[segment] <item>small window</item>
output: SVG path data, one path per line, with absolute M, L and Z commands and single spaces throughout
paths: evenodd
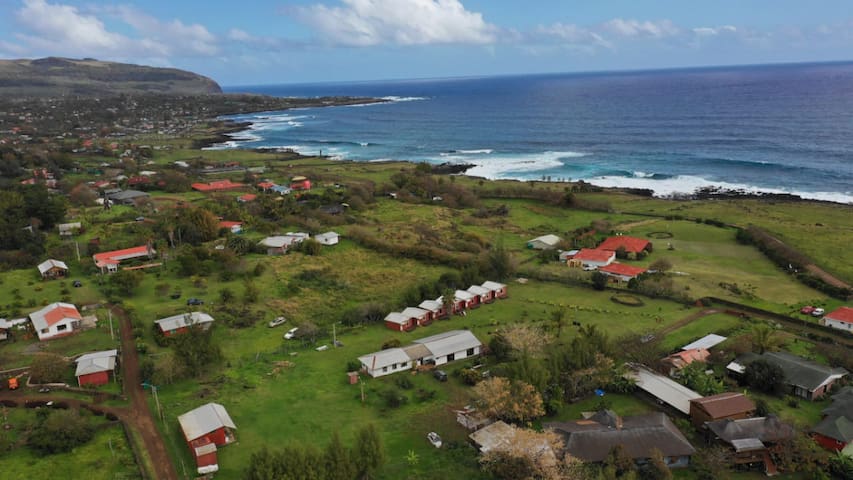
M 49 328 L 44 328 L 46 329 L 42 329 L 41 332 L 42 333 L 44 334 L 49 333 Z
M 448 354 L 447 356 L 447 360 L 448 362 L 456 360 L 455 359 L 455 354 Z
M 387 367 L 383 367 L 382 371 L 385 372 L 389 371 L 388 370 L 388 367 L 386 366 Z
M 396 370 L 397 368 L 397 364 L 395 363 L 393 364 L 392 365 L 392 370 Z
M 475 355 L 475 349 L 473 348 L 469 348 L 466 353 L 467 353 L 467 356 L 471 356 Z
M 61 324 L 57 326 L 57 331 L 63 331 L 67 329 L 67 325 L 65 324 Z

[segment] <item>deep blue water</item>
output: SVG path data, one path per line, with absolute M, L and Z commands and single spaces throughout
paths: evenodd
M 660 195 L 690 191 L 705 185 L 796 193 L 806 197 L 853 203 L 853 64 L 805 64 L 618 73 L 571 74 L 243 87 L 225 89 L 283 96 L 351 95 L 395 98 L 392 102 L 378 105 L 308 109 L 234 116 L 229 118 L 252 121 L 254 126 L 221 148 L 289 147 L 305 153 L 318 153 L 356 160 L 398 159 L 437 162 L 466 162 L 478 165 L 467 173 L 492 178 L 543 179 L 584 179 L 600 185 L 650 188 Z

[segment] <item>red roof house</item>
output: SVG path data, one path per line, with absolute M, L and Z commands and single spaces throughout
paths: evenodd
M 262 191 L 266 191 L 276 186 L 276 184 L 272 182 L 261 182 L 257 184 L 257 187 L 261 189 Z
M 221 191 L 225 191 L 243 188 L 245 185 L 241 183 L 236 183 L 227 179 L 225 180 L 216 181 L 208 183 L 192 183 L 192 189 L 203 192 Z
M 104 252 L 98 253 L 93 255 L 94 263 L 103 271 L 114 272 L 118 270 L 118 266 L 121 261 L 137 258 L 145 257 L 156 254 L 155 250 L 145 245 L 121 250 Z
M 644 250 L 651 251 L 653 245 L 648 240 L 627 236 L 616 236 L 605 239 L 596 249 L 616 251 L 621 247 L 627 252 L 632 253 L 638 253 Z
M 837 309 L 824 316 L 823 323 L 827 326 L 838 329 L 853 332 L 853 308 L 844 306 Z
M 247 194 L 237 197 L 237 201 L 243 203 L 254 201 L 257 197 L 257 195 L 255 194 Z
M 669 369 L 669 374 L 672 375 L 679 370 L 696 361 L 705 362 L 710 355 L 710 352 L 706 349 L 692 349 L 688 350 L 683 350 L 668 356 L 661 360 L 664 367 Z
M 217 447 L 226 445 L 235 441 L 233 430 L 236 430 L 236 426 L 222 405 L 215 403 L 209 403 L 177 417 L 186 441 L 196 461 L 198 474 L 206 474 L 218 471 Z
M 232 221 L 220 221 L 218 226 L 222 229 L 227 229 L 233 233 L 237 234 L 242 232 L 242 222 Z
M 611 264 L 615 259 L 615 252 L 606 250 L 596 249 L 582 249 L 569 260 L 568 261 L 569 265 L 571 266 L 599 268 Z
M 628 281 L 640 275 L 646 271 L 646 269 L 629 265 L 618 263 L 612 263 L 610 264 L 599 268 L 598 270 L 608 276 L 618 281 Z
M 311 184 L 310 180 L 303 176 L 296 176 L 291 179 L 290 188 L 293 190 L 311 190 Z
M 35 331 L 40 341 L 71 334 L 75 329 L 79 328 L 82 318 L 76 307 L 72 304 L 58 302 L 47 306 L 29 315 Z

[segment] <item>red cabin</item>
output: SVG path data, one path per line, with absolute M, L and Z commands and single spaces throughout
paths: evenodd
M 236 430 L 236 426 L 222 405 L 215 403 L 209 403 L 177 417 L 186 441 L 196 460 L 198 474 L 206 474 L 218 471 L 217 447 L 226 445 L 235 441 L 233 430 Z

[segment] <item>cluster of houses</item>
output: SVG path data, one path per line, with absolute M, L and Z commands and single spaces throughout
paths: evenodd
M 452 314 L 464 314 L 467 310 L 477 308 L 481 305 L 491 303 L 496 299 L 507 298 L 507 286 L 497 282 L 487 281 L 480 285 L 474 285 L 465 290 L 455 290 L 453 302 L 449 302 L 449 309 L 443 295 L 434 300 L 426 300 L 420 303 L 418 307 L 407 307 L 401 312 L 391 312 L 384 319 L 385 326 L 391 330 L 409 332 L 420 326 L 426 326 L 438 319 L 448 318 Z
M 624 252 L 629 259 L 652 252 L 652 243 L 644 239 L 621 235 L 608 237 L 594 249 L 586 248 L 559 252 L 559 260 L 574 268 L 581 268 L 588 271 L 596 270 L 608 276 L 615 282 L 626 282 L 644 273 L 646 269 L 617 262 L 617 252 Z M 527 248 L 541 250 L 552 250 L 558 247 L 562 239 L 556 235 L 550 234 L 535 238 L 527 242 Z
M 267 237 L 260 241 L 259 244 L 267 249 L 267 255 L 283 255 L 291 248 L 300 243 L 310 238 L 310 234 L 303 232 L 287 232 L 286 234 Z M 320 234 L 314 236 L 314 240 L 322 245 L 329 246 L 335 245 L 339 243 L 340 237 L 338 233 L 330 231 Z
M 417 369 L 422 366 L 439 366 L 454 361 L 472 357 L 479 355 L 482 350 L 482 343 L 469 330 L 454 330 L 413 341 L 412 344 L 403 347 L 391 348 L 358 357 L 362 370 L 372 377 L 377 377 L 408 370 Z
M 295 191 L 307 191 L 311 189 L 312 185 L 310 180 L 304 176 L 295 176 L 290 179 L 289 185 L 280 185 L 268 180 L 260 182 L 256 185 L 258 189 L 265 193 L 275 193 L 281 195 L 287 195 Z

